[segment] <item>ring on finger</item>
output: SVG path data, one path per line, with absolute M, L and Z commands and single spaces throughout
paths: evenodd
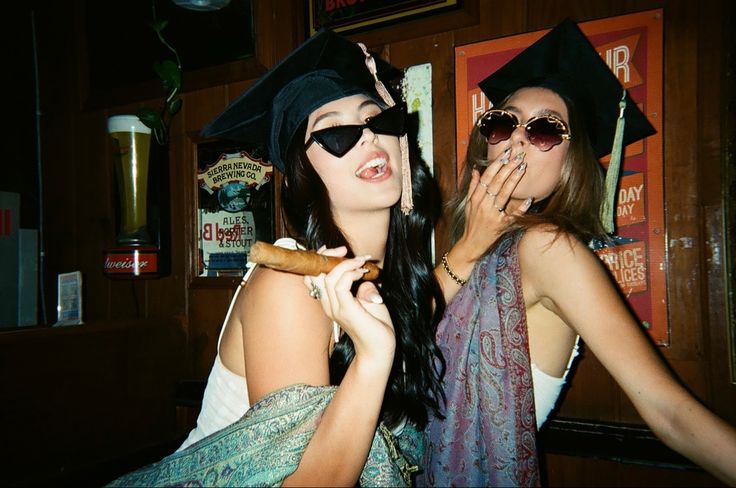
M 479 182 L 486 190 L 487 191 L 489 187 L 489 185 L 481 181 Z
M 319 287 L 314 282 L 310 280 L 311 284 L 309 294 L 309 296 L 313 298 L 318 300 L 321 299 L 321 292 Z
M 493 198 L 494 198 L 498 195 L 490 192 L 487 189 L 486 194 Z
M 495 205 L 494 204 L 494 208 L 500 213 L 504 213 L 505 212 L 504 208 L 500 208 Z

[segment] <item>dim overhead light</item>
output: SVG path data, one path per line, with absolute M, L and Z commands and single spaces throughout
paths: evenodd
M 177 5 L 186 9 L 198 11 L 213 11 L 221 9 L 227 6 L 230 2 L 230 0 L 171 0 Z

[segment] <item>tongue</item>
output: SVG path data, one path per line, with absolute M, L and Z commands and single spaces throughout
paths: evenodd
M 359 174 L 359 178 L 364 179 L 370 179 L 374 177 L 378 174 L 378 171 L 376 167 L 370 167 L 365 169 Z

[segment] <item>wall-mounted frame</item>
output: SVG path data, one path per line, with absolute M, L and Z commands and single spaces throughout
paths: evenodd
M 227 277 L 240 276 L 244 274 L 250 249 L 256 240 L 273 242 L 275 233 L 274 216 L 274 176 L 272 163 L 262 160 L 260 148 L 216 141 L 200 143 L 197 147 L 197 178 L 198 182 L 197 221 L 197 240 L 198 244 L 197 277 Z
M 460 8 L 461 0 L 375 0 L 368 2 L 353 0 L 308 0 L 308 10 L 309 32 L 311 36 L 324 26 L 337 32 L 352 33 L 383 25 L 440 13 Z

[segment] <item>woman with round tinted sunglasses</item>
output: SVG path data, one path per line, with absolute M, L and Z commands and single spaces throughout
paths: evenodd
M 730 485 L 736 484 L 736 430 L 699 403 L 671 374 L 636 318 L 632 316 L 609 274 L 587 244 L 610 239 L 604 227 L 604 180 L 599 158 L 613 151 L 611 162 L 625 145 L 653 134 L 653 129 L 574 22 L 565 21 L 478 85 L 495 106 L 473 127 L 467 151 L 461 192 L 453 202 L 452 250 L 443 257 L 445 276 L 442 287 L 449 302 L 436 336 L 447 365 L 444 385 L 447 402 L 443 417 L 430 418 L 425 469 L 417 483 L 433 486 L 537 486 L 541 482 L 535 436 L 556 403 L 582 339 L 631 400 L 638 413 L 660 439 Z M 617 146 L 616 130 L 624 142 Z
M 511 137 L 516 128 L 524 128 L 529 143 L 537 147 L 540 151 L 545 152 L 564 141 L 570 139 L 570 134 L 567 125 L 559 116 L 551 114 L 537 115 L 532 117 L 522 124 L 514 113 L 503 109 L 489 109 L 477 122 L 481 134 L 487 139 L 488 143 L 494 145 L 507 140 Z

